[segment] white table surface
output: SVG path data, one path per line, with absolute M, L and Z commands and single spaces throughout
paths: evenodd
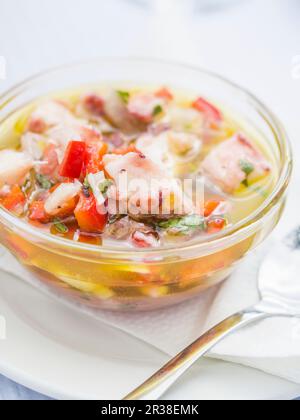
M 188 24 L 185 16 L 172 11 L 169 19 L 156 18 L 154 14 L 148 13 L 133 0 L 43 0 L 0 0 L 0 56 L 4 57 L 6 62 L 6 80 L 2 79 L 1 57 L 0 61 L 0 92 L 26 77 L 47 68 L 65 63 L 93 57 L 110 56 L 148 56 L 168 58 L 195 64 L 222 74 L 248 88 L 256 94 L 278 114 L 285 124 L 292 139 L 294 150 L 300 151 L 298 136 L 300 132 L 299 104 L 300 92 L 300 71 L 293 76 L 293 58 L 300 55 L 300 2 L 296 0 L 241 0 L 239 4 L 227 9 L 190 17 Z M 47 399 L 40 396 L 0 376 L 0 399 Z M 286 225 L 296 223 L 292 220 L 293 210 L 289 207 L 285 219 Z M 297 163 L 299 153 L 296 153 L 296 175 L 293 183 L 300 173 L 300 167 Z M 299 188 L 293 188 L 293 194 L 299 193 Z

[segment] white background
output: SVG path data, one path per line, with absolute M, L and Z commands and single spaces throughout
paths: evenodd
M 188 15 L 186 10 L 176 11 L 174 0 L 172 9 L 163 16 L 147 11 L 133 0 L 0 0 L 0 55 L 6 60 L 6 79 L 2 80 L 3 73 L 0 68 L 0 92 L 26 77 L 52 66 L 93 57 L 110 56 L 147 56 L 168 58 L 198 65 L 217 72 L 248 88 L 273 109 L 284 123 L 292 140 L 296 159 L 296 168 L 290 202 L 282 226 L 286 229 L 291 225 L 300 221 L 295 219 L 300 201 L 300 182 L 299 146 L 300 124 L 300 70 L 297 77 L 293 77 L 293 60 L 300 55 L 300 0 L 241 0 L 231 7 L 213 12 Z M 3 378 L 0 382 L 0 398 L 20 397 L 29 398 L 35 396 L 20 388 L 16 388 Z M 180 0 L 186 5 L 188 0 Z

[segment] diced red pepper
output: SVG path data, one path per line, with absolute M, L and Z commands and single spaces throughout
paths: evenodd
M 199 98 L 193 103 L 193 107 L 200 112 L 204 114 L 206 118 L 212 122 L 220 123 L 223 119 L 222 113 L 213 105 L 204 99 L 203 98 Z
M 155 95 L 159 98 L 164 99 L 168 101 L 172 101 L 174 99 L 174 95 L 170 92 L 170 90 L 164 87 L 157 91 Z
M 41 223 L 46 224 L 50 222 L 50 217 L 46 214 L 44 204 L 45 206 L 45 201 L 41 200 L 36 200 L 38 201 L 34 201 L 30 204 L 29 211 L 29 219 L 32 221 L 36 221 Z
M 204 217 L 208 217 L 217 209 L 220 204 L 220 201 L 214 200 L 209 200 L 211 201 L 207 201 L 204 206 Z
M 103 165 L 102 160 L 104 155 L 107 154 L 108 150 L 108 146 L 107 144 L 103 142 L 98 140 L 99 141 L 87 141 L 86 144 L 86 148 L 85 163 L 84 168 L 85 174 L 90 174 L 90 173 L 94 174 L 98 172 L 103 170 Z
M 25 196 L 21 189 L 19 185 L 14 185 L 11 190 L 5 197 L 2 202 L 3 205 L 7 210 L 12 211 L 18 211 L 18 210 L 22 211 L 24 207 L 25 201 L 26 201 Z
M 86 156 L 86 143 L 82 141 L 70 141 L 66 150 L 64 158 L 59 171 L 60 176 L 68 178 L 76 179 L 80 178 L 85 160 Z
M 87 110 L 91 113 L 98 116 L 102 116 L 104 112 L 104 101 L 99 95 L 95 94 L 89 94 L 91 95 L 87 95 L 84 99 L 84 105 Z
M 107 214 L 102 214 L 98 210 L 96 200 L 93 194 L 88 197 L 81 193 L 79 202 L 75 210 L 75 216 L 81 231 L 89 233 L 102 233 L 106 225 L 108 218 Z M 104 213 L 104 207 L 101 209 Z
M 210 220 L 208 223 L 208 233 L 213 234 L 213 233 L 217 233 L 224 229 L 226 223 L 225 219 L 221 218 L 215 218 L 217 219 Z

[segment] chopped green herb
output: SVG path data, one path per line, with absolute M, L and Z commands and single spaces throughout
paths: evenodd
M 241 160 L 240 162 L 240 166 L 242 170 L 245 174 L 246 175 L 246 179 L 242 182 L 243 185 L 248 188 L 249 186 L 248 178 L 251 173 L 253 173 L 255 168 L 254 167 L 252 163 L 246 160 Z
M 108 220 L 108 224 L 111 225 L 120 220 L 126 217 L 126 216 L 118 214 L 114 214 L 116 215 L 110 215 Z
M 59 219 L 58 218 L 53 220 L 53 224 L 58 233 L 60 233 L 64 234 L 68 232 L 69 230 L 67 226 Z
M 99 185 L 99 189 L 101 193 L 105 196 L 110 186 L 113 185 L 113 181 L 107 179 L 105 180 Z
M 126 91 L 117 91 L 117 93 L 124 103 L 127 105 L 129 101 L 130 97 L 130 93 Z
M 28 197 L 30 196 L 32 192 L 36 189 L 37 180 L 36 179 L 36 173 L 34 169 L 31 169 L 30 172 L 23 185 L 22 188 L 23 193 Z
M 90 184 L 88 180 L 88 176 L 86 176 L 84 180 L 83 185 L 85 188 L 90 188 Z
M 167 229 L 172 228 L 176 226 L 177 226 L 181 219 L 177 218 L 175 219 L 171 219 L 167 221 L 162 221 L 158 223 L 158 226 L 162 229 Z
M 48 190 L 54 185 L 46 176 L 37 173 L 36 176 L 36 180 L 38 184 L 42 189 Z
M 177 231 L 175 232 L 182 233 L 187 233 L 193 230 L 199 229 L 204 230 L 206 227 L 205 221 L 203 217 L 196 215 L 191 215 L 181 218 L 176 218 L 161 222 L 158 224 L 159 228 L 163 229 Z
M 155 117 L 159 115 L 163 112 L 163 109 L 161 105 L 158 105 L 154 108 L 153 113 L 153 117 Z
M 240 166 L 242 170 L 246 175 L 247 176 L 249 176 L 254 170 L 255 169 L 253 164 L 250 162 L 245 160 L 241 160 L 240 162 Z
M 203 225 L 204 221 L 203 217 L 196 215 L 189 215 L 191 216 L 186 216 L 182 221 L 186 226 L 190 227 L 194 227 L 196 228 L 200 226 L 201 228 Z
M 23 194 L 24 193 L 26 194 L 31 190 L 32 186 L 32 182 L 30 178 L 28 178 L 24 183 L 22 187 Z

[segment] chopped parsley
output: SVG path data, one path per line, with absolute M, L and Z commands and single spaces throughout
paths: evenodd
M 163 109 L 161 105 L 158 105 L 154 108 L 153 113 L 153 117 L 155 117 L 159 115 L 163 112 Z
M 113 181 L 106 179 L 99 185 L 99 189 L 101 193 L 101 194 L 105 196 L 106 195 L 108 190 L 111 185 L 113 185 Z
M 88 180 L 88 176 L 86 176 L 84 180 L 83 185 L 85 188 L 90 188 L 90 184 Z
M 163 221 L 158 223 L 158 227 L 162 229 L 175 231 L 177 233 L 182 233 L 184 234 L 197 229 L 205 230 L 206 226 L 206 224 L 204 218 L 200 216 L 196 215 L 191 215 L 181 218 L 177 218 L 171 219 L 167 221 Z
M 113 214 L 115 215 L 110 215 L 108 220 L 108 224 L 111 225 L 122 219 L 126 217 L 126 216 L 118 214 Z
M 246 178 L 242 183 L 245 187 L 249 187 L 249 184 L 248 179 L 249 175 L 254 172 L 254 165 L 250 162 L 246 160 L 241 160 L 240 163 L 241 170 L 245 173 L 246 177 Z
M 64 234 L 68 232 L 69 230 L 67 226 L 58 218 L 57 218 L 53 220 L 53 225 L 57 231 L 59 233 Z
M 37 183 L 42 189 L 49 190 L 54 185 L 46 176 L 37 173 L 36 175 L 36 179 Z
M 117 93 L 124 103 L 127 105 L 129 101 L 130 97 L 130 93 L 126 91 L 122 91 L 121 90 L 117 91 Z
M 25 195 L 29 194 L 32 189 L 35 185 L 35 175 L 32 170 L 30 173 L 30 175 L 25 181 L 22 187 L 22 190 Z

